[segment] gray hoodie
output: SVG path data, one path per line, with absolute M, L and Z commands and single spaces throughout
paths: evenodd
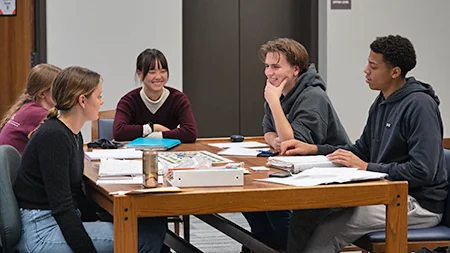
M 341 147 L 318 146 L 319 154 L 328 154 L 340 147 L 351 151 L 363 160 L 369 163 L 367 170 L 388 173 L 388 179 L 395 181 L 408 181 L 410 195 L 417 199 L 421 206 L 435 213 L 442 213 L 444 209 L 444 201 L 447 196 L 447 171 L 443 151 L 443 126 L 439 109 L 439 100 L 431 86 L 428 84 L 417 81 L 414 77 L 406 78 L 406 84 L 401 88 L 390 95 L 386 100 L 381 92 L 370 108 L 368 120 L 361 137 L 355 144 Z
M 294 132 L 294 138 L 312 144 L 321 144 L 342 145 L 350 143 L 348 136 L 337 115 L 332 105 L 330 100 L 325 91 L 326 89 L 323 81 L 315 69 L 313 64 L 307 70 L 298 77 L 292 90 L 285 96 L 281 96 L 281 105 L 286 116 Z M 262 125 L 264 133 L 271 132 L 276 132 L 273 116 L 269 106 L 265 101 L 265 114 Z

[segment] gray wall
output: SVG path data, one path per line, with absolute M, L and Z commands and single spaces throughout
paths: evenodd
M 327 82 L 328 92 L 344 125 L 353 141 L 358 138 L 366 120 L 369 107 L 378 93 L 370 90 L 364 80 L 363 70 L 366 64 L 369 51 L 369 45 L 376 37 L 391 34 L 400 34 L 411 39 L 416 49 L 418 57 L 418 65 L 410 74 L 433 85 L 441 99 L 441 111 L 445 126 L 450 127 L 450 98 L 446 97 L 450 90 L 446 76 L 450 54 L 450 33 L 448 28 L 450 4 L 450 0 L 435 0 L 431 1 L 417 0 L 353 0 L 351 10 L 330 10 L 330 0 L 319 0 L 319 70 Z M 75 64 L 91 68 L 104 76 L 104 97 L 105 103 L 102 109 L 113 109 L 121 96 L 136 86 L 134 79 L 135 59 L 139 52 L 148 47 L 160 48 L 168 57 L 171 73 L 169 85 L 182 89 L 182 0 L 134 0 L 129 2 L 101 0 L 91 1 L 73 1 L 47 0 L 47 16 L 48 62 L 63 67 Z M 90 141 L 90 124 L 86 124 L 82 131 L 86 141 Z M 450 137 L 449 130 L 443 136 Z
M 448 96 L 450 89 L 448 74 L 450 54 L 450 30 L 448 26 L 450 22 L 450 0 L 435 0 L 431 1 L 417 0 L 353 0 L 351 10 L 330 10 L 330 0 L 320 0 L 319 45 L 319 71 L 325 70 L 324 74 L 327 81 L 328 93 L 352 141 L 359 138 L 365 123 L 370 105 L 379 92 L 370 90 L 365 82 L 365 75 L 362 70 L 366 67 L 369 50 L 369 45 L 376 37 L 391 34 L 398 34 L 409 38 L 415 46 L 418 62 L 417 67 L 408 75 L 413 75 L 418 79 L 431 84 L 441 98 L 441 104 L 440 108 L 445 128 L 450 127 L 450 100 Z M 444 137 L 450 137 L 450 130 L 444 132 Z
M 98 72 L 103 76 L 103 96 L 105 103 L 100 110 L 114 109 L 121 96 L 138 85 L 135 81 L 135 63 L 137 55 L 146 48 L 158 48 L 165 54 L 169 62 L 170 76 L 168 85 L 182 90 L 182 27 L 181 22 L 182 0 L 147 0 L 115 1 L 103 0 L 87 1 L 47 0 L 47 32 L 48 62 L 62 67 L 77 65 L 89 68 Z M 82 132 L 85 142 L 91 140 L 90 123 L 89 123 L 83 127 Z

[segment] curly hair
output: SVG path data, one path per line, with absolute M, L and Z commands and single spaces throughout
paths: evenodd
M 401 77 L 405 78 L 407 73 L 411 70 L 416 66 L 416 54 L 413 46 L 411 42 L 406 38 L 399 35 L 388 35 L 390 36 L 378 38 L 370 44 L 370 48 L 373 52 L 378 53 L 383 55 L 385 62 L 389 65 L 393 67 L 399 67 L 401 71 Z

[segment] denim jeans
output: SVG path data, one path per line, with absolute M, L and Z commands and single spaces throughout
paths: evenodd
M 50 210 L 21 209 L 22 229 L 22 234 L 21 239 L 17 246 L 18 252 L 44 252 L 71 253 L 72 251 L 66 242 L 59 227 Z M 140 253 L 148 252 L 149 253 L 159 253 L 164 242 L 167 226 L 167 222 L 166 218 L 140 218 L 138 221 L 138 245 Z M 83 222 L 83 226 L 90 237 L 96 249 L 99 253 L 114 252 L 114 227 L 112 223 L 108 222 Z
M 277 249 L 286 250 L 287 246 L 288 235 L 290 223 L 292 212 L 291 210 L 287 210 L 283 211 L 270 211 L 254 212 L 250 212 L 242 213 L 247 220 L 250 226 L 251 231 L 258 240 L 271 247 Z

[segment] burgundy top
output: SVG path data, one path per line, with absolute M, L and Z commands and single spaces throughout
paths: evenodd
M 22 154 L 28 141 L 28 134 L 37 128 L 40 124 L 46 117 L 49 111 L 34 101 L 30 101 L 21 107 L 11 118 L 4 126 L 0 133 L 0 146 L 5 144 L 10 145 L 16 148 L 20 154 Z
M 165 86 L 171 92 L 166 100 L 156 112 L 155 114 L 151 113 L 142 100 L 140 94 L 141 88 L 134 89 L 122 97 L 117 105 L 113 129 L 113 135 L 115 140 L 120 141 L 129 141 L 143 136 L 143 126 L 149 122 L 156 124 L 160 124 L 170 129 L 170 131 L 162 132 L 163 138 L 179 139 L 182 143 L 188 143 L 195 142 L 197 135 L 197 128 L 196 123 L 189 100 L 185 94 L 173 88 Z

